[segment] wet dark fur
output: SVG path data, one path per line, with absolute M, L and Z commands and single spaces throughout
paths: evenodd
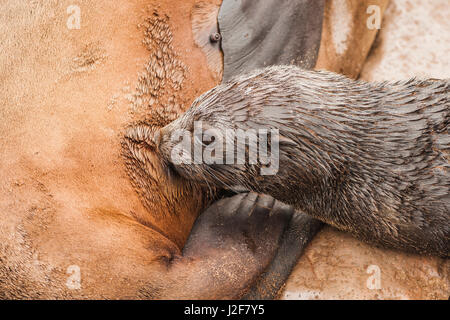
M 412 80 L 393 83 L 371 83 L 351 80 L 333 73 L 309 71 L 284 66 L 266 68 L 238 78 L 217 87 L 200 97 L 184 115 L 164 128 L 158 147 L 165 163 L 170 163 L 178 173 L 186 178 L 226 188 L 240 187 L 268 194 L 342 230 L 348 231 L 367 242 L 417 253 L 449 257 L 450 219 L 450 177 L 449 170 L 450 138 L 448 129 L 450 120 L 450 80 Z M 193 122 L 198 120 L 221 131 L 235 129 L 278 128 L 280 133 L 280 170 L 275 176 L 259 176 L 259 165 L 175 165 L 170 162 L 170 152 L 173 146 L 169 138 L 174 129 L 193 130 Z

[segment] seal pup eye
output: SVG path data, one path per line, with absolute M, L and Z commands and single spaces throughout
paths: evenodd
M 215 142 L 216 137 L 214 135 L 204 134 L 203 135 L 203 144 L 204 146 L 208 146 L 213 143 Z
M 206 133 L 201 133 L 203 134 L 195 134 L 194 137 L 195 143 L 201 144 L 201 145 L 205 147 L 210 145 L 211 144 L 215 141 L 215 137 L 214 135 L 210 135 Z

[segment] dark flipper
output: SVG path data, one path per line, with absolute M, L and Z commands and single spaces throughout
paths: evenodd
M 218 19 L 220 32 L 222 36 L 222 48 L 224 56 L 224 62 L 223 81 L 227 81 L 234 76 L 248 72 L 258 68 L 271 65 L 293 64 L 309 70 L 315 66 L 317 59 L 321 40 L 324 5 L 325 0 L 296 0 L 290 1 L 268 0 L 261 1 L 245 0 L 223 0 L 219 13 Z
M 175 276 L 177 286 L 182 290 L 174 290 L 177 294 L 176 298 L 186 298 L 179 293 L 184 292 L 187 298 L 194 296 L 201 299 L 236 298 L 270 299 L 275 296 L 289 275 L 298 258 L 319 228 L 318 223 L 303 215 L 294 214 L 292 207 L 285 205 L 269 196 L 250 193 L 237 195 L 217 201 L 198 218 L 183 251 L 183 256 L 173 262 L 172 270 Z
M 295 212 L 291 220 L 288 228 L 284 233 L 281 243 L 276 255 L 268 268 L 257 282 L 242 298 L 251 300 L 268 299 L 272 299 L 277 298 L 287 279 L 295 265 L 309 243 L 324 225 L 321 221 L 314 219 L 303 213 L 299 212 Z

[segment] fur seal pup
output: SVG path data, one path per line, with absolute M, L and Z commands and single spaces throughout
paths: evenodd
M 369 243 L 411 252 L 448 257 L 450 244 L 450 176 L 449 172 L 450 142 L 449 128 L 450 116 L 450 80 L 412 80 L 397 82 L 370 83 L 352 80 L 330 72 L 306 71 L 293 66 L 277 66 L 254 71 L 218 86 L 199 97 L 185 114 L 155 134 L 155 141 L 164 165 L 170 172 L 195 181 L 228 189 L 250 190 L 267 194 L 339 229 L 348 232 Z M 172 137 L 179 129 L 188 133 L 196 144 L 195 123 L 201 121 L 204 128 L 215 130 L 213 136 L 227 136 L 226 130 L 277 129 L 279 133 L 279 171 L 273 175 L 262 175 L 259 170 L 265 166 L 259 161 L 251 165 L 247 156 L 244 164 L 199 163 L 174 161 L 172 152 L 179 143 Z M 223 140 L 213 140 L 202 142 L 203 151 Z M 186 150 L 190 160 L 194 151 Z M 223 152 L 227 153 L 226 146 L 222 144 Z

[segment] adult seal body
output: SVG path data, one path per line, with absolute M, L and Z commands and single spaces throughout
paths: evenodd
M 305 71 L 295 67 L 279 66 L 262 69 L 234 79 L 213 89 L 198 98 L 183 116 L 162 129 L 157 139 L 158 149 L 162 157 L 161 162 L 174 174 L 179 174 L 185 178 L 222 188 L 245 189 L 267 194 L 341 230 L 347 231 L 361 239 L 374 244 L 416 253 L 449 257 L 450 217 L 450 176 L 449 172 L 450 142 L 449 128 L 450 116 L 450 80 L 413 80 L 391 83 L 370 83 L 352 80 L 330 72 Z M 273 175 L 260 175 L 262 163 L 251 164 L 247 158 L 244 164 L 193 163 L 174 161 L 172 152 L 177 144 L 172 135 L 179 130 L 185 130 L 194 136 L 195 121 L 201 121 L 204 128 L 214 128 L 215 133 L 225 135 L 232 130 L 279 129 L 279 171 Z M 211 140 L 202 147 L 211 147 Z M 224 153 L 231 152 L 224 147 Z

